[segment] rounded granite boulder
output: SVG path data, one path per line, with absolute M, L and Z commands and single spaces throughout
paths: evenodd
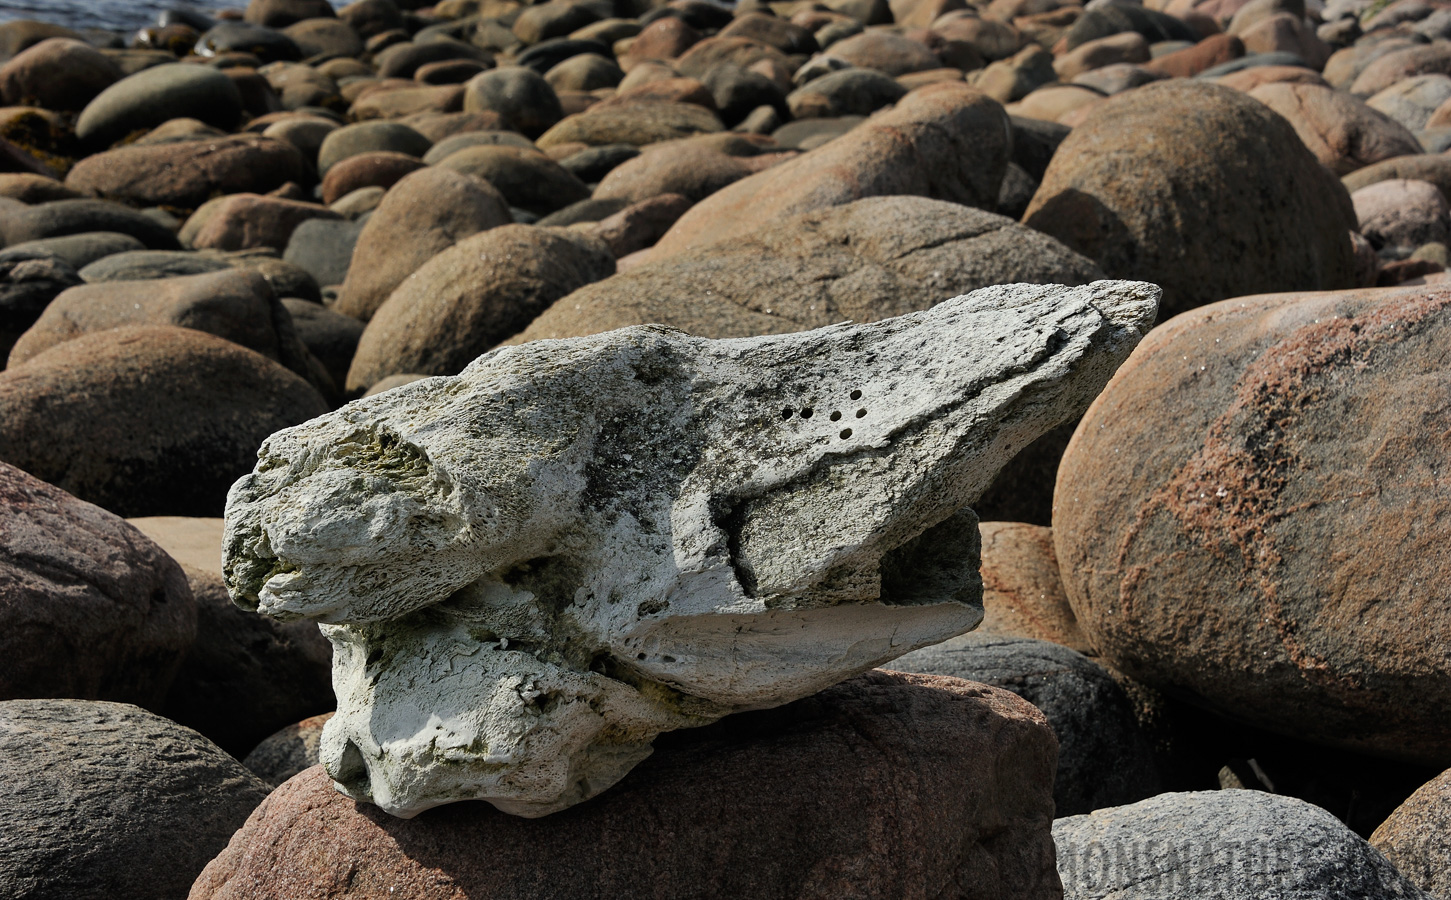
M 1439 897 L 1451 896 L 1451 769 L 1421 787 L 1388 817 L 1370 837 L 1370 843 L 1383 854 L 1404 874 L 1424 890 Z
M 272 432 L 327 412 L 328 404 L 312 385 L 280 364 L 232 342 L 193 329 L 168 326 L 132 326 L 91 333 L 66 342 L 0 374 L 0 458 L 118 515 L 220 515 L 230 484 L 253 467 L 258 446 Z
M 323 893 L 352 900 L 423 896 L 445 900 L 539 900 L 582 897 L 788 897 L 812 900 L 853 896 L 921 900 L 942 896 L 1044 900 L 1061 897 L 1051 849 L 1053 738 L 1040 712 L 1008 692 L 949 678 L 871 672 L 784 707 L 730 716 L 715 724 L 660 736 L 654 754 L 605 794 L 561 812 L 533 820 L 507 815 L 482 802 L 455 803 L 404 821 L 340 795 L 319 766 L 308 769 L 276 790 L 195 882 L 190 900 L 279 900 Z M 569 859 L 592 859 L 590 865 L 561 865 Z
M 1353 250 L 1347 233 L 1355 228 L 1354 212 L 1344 187 L 1310 154 L 1289 124 L 1262 104 L 1237 91 L 1189 78 L 1154 83 L 1108 98 L 1071 132 L 1056 152 L 1022 221 L 1096 261 L 1110 277 L 1148 280 L 1164 287 L 1160 320 L 1206 303 L 1254 292 L 1354 287 Z
M 243 115 L 242 97 L 235 83 L 221 70 L 207 66 L 175 63 L 151 67 L 119 80 L 105 89 L 86 105 L 75 125 L 76 137 L 91 146 L 104 147 L 134 132 L 153 128 L 173 118 L 191 117 L 221 128 L 232 128 Z
M 0 699 L 65 697 L 121 701 L 158 709 L 185 654 L 190 650 L 197 630 L 197 614 L 191 591 L 179 565 L 151 540 L 116 516 L 4 463 L 0 463 L 0 661 Z
M 1451 614 L 1444 599 L 1451 568 L 1444 546 L 1451 537 L 1451 485 L 1443 474 L 1451 445 L 1451 370 L 1441 349 L 1451 337 L 1451 288 L 1408 287 L 1392 290 L 1246 297 L 1211 305 L 1173 319 L 1148 334 L 1084 416 L 1058 470 L 1052 530 L 1065 587 L 1080 625 L 1107 662 L 1137 681 L 1174 695 L 1191 697 L 1226 716 L 1304 740 L 1425 764 L 1451 764 L 1451 656 Z
M 184 900 L 194 879 L 268 793 L 268 786 L 198 733 L 128 704 L 65 699 L 0 701 L 0 778 L 6 786 L 5 828 L 0 829 L 0 895 L 16 898 L 64 897 L 70 900 Z

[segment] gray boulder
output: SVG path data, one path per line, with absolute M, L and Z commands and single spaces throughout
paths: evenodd
M 1379 852 L 1324 810 L 1298 799 L 1247 790 L 1163 794 L 1139 803 L 1056 820 L 1053 830 L 1065 900 L 1164 900 L 1183 898 L 1213 898 L 1224 900 L 1433 900 L 1399 873 Z

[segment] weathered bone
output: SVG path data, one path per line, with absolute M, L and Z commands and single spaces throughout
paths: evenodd
M 1083 287 L 1017 285 L 988 288 L 897 319 L 783 335 L 713 342 L 656 325 L 498 349 L 454 377 L 429 379 L 362 400 L 268 439 L 255 470 L 232 488 L 227 507 L 225 573 L 235 602 L 277 618 L 316 618 L 333 644 L 338 712 L 325 728 L 321 757 L 340 790 L 403 817 L 454 800 L 484 798 L 506 812 L 539 817 L 606 790 L 644 757 L 660 731 L 708 723 L 730 712 L 788 703 L 907 652 L 974 628 L 982 616 L 973 502 L 1014 454 L 1039 434 L 1082 412 L 1154 320 L 1160 290 L 1142 282 L 1099 282 Z

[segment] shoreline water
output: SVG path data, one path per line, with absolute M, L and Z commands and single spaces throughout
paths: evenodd
M 56 24 L 78 30 L 96 29 L 127 34 L 154 23 L 158 14 L 167 9 L 181 7 L 194 9 L 209 14 L 229 5 L 238 8 L 245 6 L 244 2 L 225 4 L 179 2 L 175 0 L 3 0 L 0 4 L 0 24 L 11 21 L 29 19 Z

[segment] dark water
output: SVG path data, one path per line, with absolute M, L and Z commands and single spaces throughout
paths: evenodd
M 54 23 L 77 29 L 86 28 L 98 28 L 121 32 L 129 32 L 154 23 L 157 15 L 163 10 L 171 7 L 186 6 L 206 12 L 219 7 L 241 8 L 245 6 L 245 0 L 211 3 L 205 2 L 187 3 L 174 0 L 0 0 L 0 23 L 18 19 L 32 19 Z

